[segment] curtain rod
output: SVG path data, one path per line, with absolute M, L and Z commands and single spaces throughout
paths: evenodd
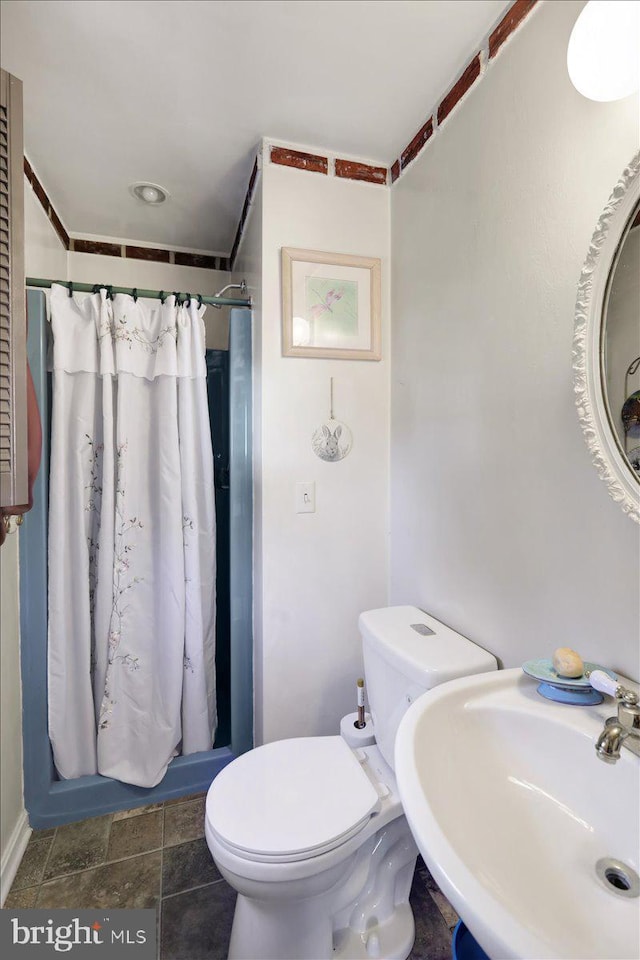
M 77 283 L 72 281 L 63 281 L 26 277 L 26 286 L 40 288 L 50 288 L 53 283 L 66 287 L 70 292 L 70 296 L 75 292 L 84 292 L 91 293 L 96 292 L 100 289 L 105 289 L 111 294 L 121 293 L 130 295 L 136 298 L 159 299 L 163 301 L 167 297 L 173 294 L 178 302 L 183 303 L 192 298 L 203 304 L 218 307 L 229 306 L 246 307 L 251 308 L 252 304 L 251 297 L 243 298 L 233 298 L 217 296 L 209 296 L 171 291 L 141 289 L 143 288 L 129 288 L 104 284 Z M 222 293 L 231 288 L 236 288 L 245 293 L 247 288 L 244 280 L 239 284 L 230 284 L 223 288 Z

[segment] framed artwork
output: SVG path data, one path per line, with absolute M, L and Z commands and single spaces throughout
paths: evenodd
M 283 356 L 340 359 L 381 360 L 381 330 L 380 305 L 381 259 L 282 247 Z

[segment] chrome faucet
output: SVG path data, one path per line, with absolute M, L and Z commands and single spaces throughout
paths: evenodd
M 614 763 L 620 758 L 621 747 L 625 746 L 634 754 L 640 756 L 640 706 L 638 694 L 622 686 L 602 671 L 594 670 L 589 677 L 590 684 L 597 690 L 614 697 L 618 702 L 617 716 L 608 718 L 603 729 L 596 740 L 595 747 L 597 755 L 603 762 Z

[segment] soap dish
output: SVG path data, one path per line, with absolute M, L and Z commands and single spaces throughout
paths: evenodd
M 603 701 L 602 695 L 592 687 L 589 681 L 590 674 L 595 670 L 601 670 L 613 679 L 617 680 L 616 674 L 601 665 L 590 662 L 584 662 L 585 671 L 580 677 L 574 678 L 561 677 L 556 671 L 550 659 L 543 658 L 524 662 L 522 666 L 524 673 L 531 677 L 540 681 L 537 690 L 539 694 L 548 699 L 556 702 L 586 706 L 598 704 Z

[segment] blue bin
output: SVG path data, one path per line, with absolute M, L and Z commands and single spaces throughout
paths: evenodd
M 453 960 L 491 960 L 488 956 L 476 941 L 468 929 L 460 919 L 453 932 L 452 947 L 452 952 Z

